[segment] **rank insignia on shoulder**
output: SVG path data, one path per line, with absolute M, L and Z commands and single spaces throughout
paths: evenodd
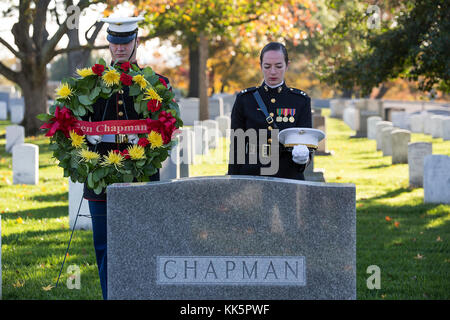
M 304 96 L 304 97 L 308 97 L 308 96 L 304 91 L 294 88 L 290 88 L 290 91 L 297 94 Z
M 247 88 L 245 89 L 240 91 L 240 94 L 244 94 L 246 93 L 255 91 L 257 88 L 258 87 L 249 87 L 251 88 Z

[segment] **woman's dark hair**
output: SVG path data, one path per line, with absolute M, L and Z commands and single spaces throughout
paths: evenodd
M 286 47 L 282 44 L 278 42 L 269 42 L 262 50 L 260 56 L 260 64 L 262 65 L 263 58 L 264 54 L 268 51 L 281 51 L 283 54 L 286 65 L 288 64 L 289 60 L 287 51 Z

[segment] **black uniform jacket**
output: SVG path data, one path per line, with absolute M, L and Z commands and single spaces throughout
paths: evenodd
M 82 117 L 82 120 L 93 122 L 111 120 L 135 120 L 140 118 L 134 108 L 133 97 L 129 96 L 129 86 L 123 86 L 123 93 L 117 93 L 112 96 L 108 100 L 100 98 L 93 104 L 93 113 L 89 113 Z M 105 142 L 101 142 L 95 146 L 87 142 L 89 150 L 98 152 L 101 155 L 105 155 L 112 150 L 119 150 L 121 151 L 127 148 L 131 144 L 122 144 Z M 88 188 L 87 183 L 85 183 L 83 197 L 88 200 L 95 201 L 106 201 L 106 194 L 104 189 L 101 194 L 97 195 L 92 189 Z M 159 181 L 159 169 L 158 172 L 150 177 L 150 181 Z M 162 79 L 169 85 L 169 81 L 166 77 L 156 74 Z
M 251 146 L 246 140 L 245 153 L 246 151 L 245 164 L 237 164 L 237 139 L 232 137 L 234 140 L 234 163 L 229 162 L 228 175 L 252 175 L 257 176 L 261 175 L 261 167 L 269 167 L 271 164 L 263 165 L 260 161 L 259 155 L 262 151 L 262 144 L 267 144 L 271 136 L 271 129 L 275 129 L 274 125 L 267 124 L 265 115 L 260 109 L 253 95 L 254 91 L 258 90 L 267 109 L 269 114 L 273 117 L 274 122 L 280 131 L 287 128 L 296 127 L 312 128 L 311 105 L 311 98 L 306 93 L 298 89 L 287 87 L 285 83 L 276 88 L 270 88 L 263 82 L 261 86 L 246 89 L 242 91 L 237 95 L 233 108 L 231 116 L 231 129 L 242 129 L 245 131 L 249 129 L 255 129 L 257 133 L 259 129 L 263 129 L 267 130 L 267 141 L 261 141 L 258 135 L 258 147 Z M 304 180 L 303 172 L 307 165 L 300 165 L 293 162 L 291 150 L 285 148 L 280 143 L 279 162 L 279 168 L 277 173 L 271 176 L 276 177 Z M 256 151 L 258 155 L 256 164 L 251 164 L 249 160 L 249 153 Z

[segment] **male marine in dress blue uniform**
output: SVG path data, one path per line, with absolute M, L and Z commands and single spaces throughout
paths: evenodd
M 107 239 L 106 216 L 107 212 L 105 189 L 98 195 L 85 184 L 84 189 L 84 198 L 88 200 L 90 212 L 92 219 L 94 245 L 103 297 L 106 301 L 107 297 Z M 93 106 L 94 113 L 89 113 L 83 117 L 83 120 L 93 122 L 111 120 L 135 120 L 140 118 L 134 108 L 133 97 L 129 96 L 129 86 L 124 86 L 122 90 L 115 94 L 107 100 L 99 98 Z M 105 18 L 100 20 L 109 23 L 107 40 L 110 42 L 110 49 L 113 56 L 111 45 L 127 45 L 134 40 L 133 51 L 124 58 L 120 59 L 125 61 L 112 61 L 112 65 L 116 63 L 121 63 L 129 60 L 132 63 L 136 64 L 135 56 L 135 52 L 137 45 L 137 22 L 144 19 L 137 16 L 137 18 Z M 118 150 L 122 151 L 128 147 L 132 143 L 137 143 L 138 138 L 137 135 L 106 135 L 102 136 L 86 136 L 89 149 L 97 152 L 101 155 L 105 155 L 111 150 Z M 150 177 L 150 181 L 159 181 L 159 169 L 158 172 Z M 169 79 L 158 74 L 157 75 L 169 86 Z

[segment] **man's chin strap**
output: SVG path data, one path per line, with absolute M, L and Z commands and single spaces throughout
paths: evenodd
M 135 39 L 134 37 L 134 45 L 133 50 L 130 56 L 129 56 L 128 60 L 129 62 L 134 53 L 136 49 L 137 41 L 137 34 Z

